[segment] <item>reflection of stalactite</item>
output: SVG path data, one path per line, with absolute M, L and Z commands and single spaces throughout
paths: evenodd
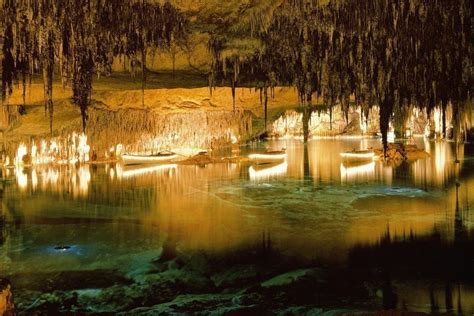
M 263 233 L 262 231 L 262 236 L 261 255 L 260 253 L 261 257 L 262 260 L 266 260 L 269 259 L 269 258 L 273 252 L 273 247 L 271 238 L 271 234 L 268 232 L 264 231 Z
M 434 291 L 434 285 L 431 284 L 429 287 L 429 296 L 431 313 L 438 313 L 439 311 L 439 305 L 436 298 Z
M 397 308 L 398 301 L 398 297 L 393 287 L 391 279 L 390 272 L 389 271 L 385 271 L 385 280 L 382 287 L 383 299 L 383 308 L 386 309 L 393 309 Z
M 452 289 L 451 285 L 448 280 L 447 284 L 446 282 L 445 291 L 445 302 L 446 310 L 447 312 L 451 312 L 453 309 L 453 300 Z
M 463 315 L 462 301 L 462 297 L 461 286 L 458 282 L 458 293 L 457 310 L 459 315 Z
M 303 108 L 303 119 L 302 117 L 303 123 L 303 135 L 304 141 L 306 144 L 309 138 L 309 124 L 311 116 L 311 111 L 309 107 L 304 105 Z
M 309 158 L 308 145 L 304 145 L 304 164 L 303 162 L 304 168 L 304 178 L 307 179 L 311 177 L 310 170 L 309 162 Z
M 466 228 L 464 224 L 464 220 L 462 212 L 462 208 L 460 208 L 459 203 L 459 190 L 460 184 L 456 182 L 456 200 L 455 209 L 454 230 L 454 239 L 455 243 L 460 242 L 461 242 L 467 238 L 467 233 Z

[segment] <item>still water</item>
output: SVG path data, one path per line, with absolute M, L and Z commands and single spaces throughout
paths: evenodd
M 1 208 L 5 223 L 0 237 L 0 276 L 6 276 L 26 289 L 32 274 L 101 269 L 118 271 L 126 276 L 132 276 L 148 269 L 152 260 L 158 256 L 165 242 L 185 253 L 204 252 L 212 255 L 261 243 L 262 238 L 270 240 L 274 249 L 286 255 L 317 261 L 329 265 L 356 266 L 367 260 L 361 254 L 380 248 L 388 238 L 394 243 L 398 242 L 397 255 L 408 261 L 413 248 L 408 241 L 439 236 L 443 249 L 456 243 L 459 236 L 472 246 L 474 224 L 469 209 L 474 202 L 474 151 L 469 147 L 459 147 L 460 163 L 456 164 L 453 143 L 415 140 L 419 148 L 424 148 L 432 157 L 394 167 L 378 161 L 354 166 L 343 165 L 339 153 L 347 150 L 380 146 L 378 139 L 312 140 L 306 147 L 299 141 L 271 141 L 241 148 L 242 155 L 269 149 L 287 148 L 288 158 L 286 162 L 266 168 L 252 166 L 247 163 L 223 163 L 207 165 L 168 165 L 151 167 L 125 166 L 118 165 L 44 168 L 3 171 Z M 397 306 L 419 311 L 433 311 L 434 300 L 439 311 L 448 309 L 468 313 L 474 312 L 474 291 L 470 277 L 456 277 L 449 295 L 454 304 L 445 303 L 446 287 L 439 270 L 428 278 L 402 273 L 394 287 L 398 294 Z M 420 269 L 431 269 L 430 262 L 415 262 Z M 437 250 L 426 241 L 432 252 L 426 256 L 436 260 Z M 441 269 L 458 269 L 455 262 L 447 266 L 439 265 Z M 71 248 L 62 251 L 56 247 L 66 245 Z

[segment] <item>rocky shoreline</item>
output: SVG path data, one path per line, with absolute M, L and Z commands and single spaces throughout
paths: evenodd
M 303 314 L 338 314 L 353 313 L 375 309 L 381 304 L 380 297 L 362 282 L 354 279 L 346 272 L 294 261 L 273 251 L 270 244 L 266 246 L 227 254 L 223 256 L 211 256 L 203 253 L 190 255 L 174 254 L 175 249 L 165 250 L 152 263 L 152 268 L 141 274 L 125 277 L 119 277 L 112 271 L 66 271 L 50 276 L 40 274 L 33 276 L 38 288 L 26 288 L 19 284 L 16 289 L 16 296 L 18 312 L 30 315 L 76 314 L 99 315 L 113 314 L 120 315 L 168 315 L 172 314 L 217 315 L 228 315 L 249 314 L 253 315 L 282 314 L 294 315 Z M 348 283 L 341 287 L 341 282 Z
M 224 254 L 206 253 L 180 253 L 174 246 L 165 244 L 161 252 L 150 264 L 150 268 L 141 272 L 123 276 L 117 271 L 64 271 L 60 273 L 38 274 L 30 275 L 34 287 L 20 283 L 15 287 L 17 312 L 30 315 L 55 315 L 59 314 L 102 315 L 275 315 L 386 315 L 392 316 L 427 315 L 397 309 L 397 296 L 394 292 L 391 281 L 385 281 L 385 272 L 353 266 L 326 265 L 309 260 L 290 258 L 273 249 L 270 240 L 265 240 L 259 246 L 231 251 Z

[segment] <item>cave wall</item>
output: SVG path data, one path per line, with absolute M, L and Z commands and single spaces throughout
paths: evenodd
M 178 148 L 201 149 L 210 149 L 231 144 L 233 142 L 244 142 L 252 135 L 252 114 L 248 111 L 199 111 L 176 113 L 160 114 L 151 110 L 129 109 L 124 109 L 116 111 L 96 110 L 90 111 L 87 132 L 92 149 L 98 154 L 118 144 L 124 145 L 127 151 L 140 152 L 156 152 L 162 150 L 174 150 Z
M 253 114 L 247 110 L 217 110 L 211 111 L 199 110 L 164 113 L 148 108 L 125 108 L 112 110 L 106 107 L 92 107 L 88 112 L 87 142 L 90 147 L 90 154 L 94 153 L 98 160 L 110 157 L 119 144 L 123 145 L 123 151 L 138 153 L 154 153 L 164 150 L 180 151 L 192 154 L 202 150 L 206 150 L 228 145 L 232 143 L 248 141 L 252 134 L 252 124 Z M 1 149 L 6 156 L 13 158 L 20 143 L 25 143 L 30 150 L 34 142 L 39 148 L 41 140 L 46 139 L 50 144 L 53 140 L 58 146 L 58 158 L 65 159 L 71 159 L 72 141 L 76 142 L 73 148 L 77 148 L 77 137 L 70 136 L 80 134 L 82 130 L 81 119 L 76 108 L 65 106 L 57 111 L 59 116 L 63 116 L 67 118 L 63 124 L 57 124 L 53 136 L 43 130 L 37 121 L 44 122 L 43 109 L 37 109 L 20 118 L 16 127 L 11 127 L 2 136 Z

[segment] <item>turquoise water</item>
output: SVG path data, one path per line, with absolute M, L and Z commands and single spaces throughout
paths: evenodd
M 31 303 L 33 294 L 53 290 L 61 285 L 55 284 L 46 289 L 37 286 L 39 275 L 48 276 L 66 271 L 115 271 L 113 276 L 137 280 L 153 267 L 152 263 L 169 244 L 178 253 L 190 254 L 204 252 L 211 256 L 247 248 L 260 243 L 262 238 L 271 240 L 272 248 L 286 256 L 319 262 L 331 266 L 350 266 L 353 262 L 355 248 L 376 246 L 389 234 L 392 241 L 437 234 L 448 246 L 456 243 L 457 232 L 462 229 L 470 239 L 473 223 L 468 207 L 474 203 L 474 151 L 469 147 L 459 147 L 460 164 L 455 163 L 453 143 L 416 141 L 417 145 L 430 153 L 432 157 L 396 166 L 375 162 L 348 166 L 342 163 L 339 153 L 347 150 L 381 146 L 378 139 L 323 139 L 311 141 L 306 147 L 299 141 L 268 141 L 241 148 L 242 155 L 261 151 L 265 148 L 274 149 L 287 148 L 288 158 L 286 162 L 269 166 L 253 166 L 247 163 L 222 163 L 203 166 L 173 165 L 150 167 L 111 165 L 71 167 L 66 166 L 3 171 L 2 213 L 5 218 L 0 243 L 0 275 L 10 278 L 20 300 L 25 300 L 25 306 Z M 439 311 L 456 308 L 445 305 L 444 280 L 440 275 L 418 278 L 405 273 L 395 281 L 393 286 L 398 294 L 398 306 L 421 311 L 433 311 L 433 297 L 437 299 Z M 464 276 L 452 282 L 457 286 L 451 295 L 454 302 L 460 300 L 463 312 L 474 312 L 474 296 L 469 277 Z M 63 290 L 74 290 L 75 284 L 68 284 Z

